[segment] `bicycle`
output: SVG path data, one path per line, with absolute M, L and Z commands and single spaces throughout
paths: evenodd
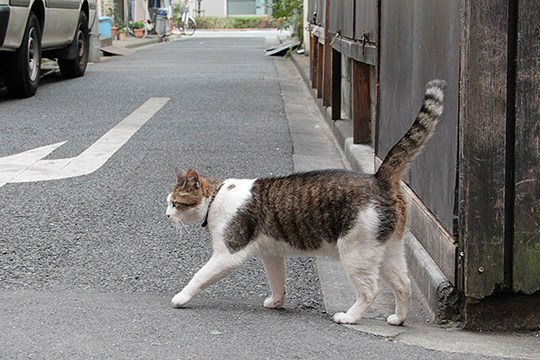
M 197 24 L 195 19 L 189 15 L 189 9 L 186 5 L 186 7 L 184 7 L 182 11 L 182 15 L 179 20 L 178 29 L 181 33 L 181 34 L 190 36 L 194 34 L 196 30 Z

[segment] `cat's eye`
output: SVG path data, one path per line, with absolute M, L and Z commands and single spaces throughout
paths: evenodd
M 184 204 L 179 202 L 172 202 L 172 207 L 176 209 L 181 207 L 185 207 L 189 206 L 188 204 Z

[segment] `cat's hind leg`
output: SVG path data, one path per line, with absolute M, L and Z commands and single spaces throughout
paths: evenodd
M 185 286 L 183 290 L 174 296 L 172 300 L 172 306 L 178 308 L 183 307 L 188 302 L 197 294 L 202 290 L 222 279 L 233 272 L 244 262 L 246 257 L 239 254 L 232 255 L 224 254 L 213 255 L 210 259 L 195 275 L 189 283 Z
M 354 324 L 358 322 L 367 308 L 372 304 L 378 293 L 378 279 L 380 262 L 382 258 L 383 252 L 382 246 L 369 246 L 363 249 L 356 247 L 352 247 L 352 249 L 340 249 L 340 258 L 350 282 L 354 287 L 357 297 L 355 302 L 346 313 L 337 313 L 333 316 L 333 320 L 337 323 L 346 324 Z M 366 252 L 366 248 L 372 249 Z
M 271 297 L 267 298 L 264 303 L 264 306 L 268 308 L 280 308 L 284 305 L 285 291 L 285 260 L 282 256 L 262 255 L 261 259 L 265 267 L 269 283 L 272 293 Z
M 395 308 L 395 314 L 390 315 L 387 319 L 388 324 L 397 326 L 402 325 L 406 318 L 410 308 L 411 298 L 411 284 L 407 272 L 407 266 L 405 257 L 403 240 L 399 240 L 391 239 L 386 246 L 386 251 L 381 266 L 381 276 L 394 292 L 396 305 Z

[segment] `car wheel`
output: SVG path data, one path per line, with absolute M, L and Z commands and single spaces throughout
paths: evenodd
M 40 78 L 41 58 L 41 29 L 38 19 L 34 13 L 31 13 L 26 27 L 21 47 L 15 51 L 6 53 L 2 59 L 2 64 L 5 84 L 9 92 L 13 96 L 22 98 L 33 96 L 37 90 Z
M 79 20 L 75 37 L 71 46 L 76 46 L 76 57 L 72 59 L 59 59 L 58 64 L 62 75 L 67 78 L 76 78 L 84 75 L 87 66 L 89 53 L 89 35 L 87 15 L 81 11 L 79 18 Z

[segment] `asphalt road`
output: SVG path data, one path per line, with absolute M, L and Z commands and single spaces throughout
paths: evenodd
M 318 276 L 313 259 L 288 259 L 288 291 L 285 309 L 278 311 L 264 309 L 262 304 L 269 291 L 261 262 L 255 259 L 245 264 L 239 271 L 200 295 L 185 309 L 172 309 L 170 299 L 210 257 L 210 240 L 206 231 L 196 224 L 178 230 L 165 220 L 165 199 L 174 184 L 174 167 L 191 168 L 219 178 L 265 176 L 292 172 L 293 149 L 275 61 L 286 61 L 262 56 L 268 43 L 264 37 L 211 38 L 195 37 L 142 48 L 131 56 L 111 58 L 90 66 L 84 78 L 64 81 L 56 71 L 45 77 L 35 97 L 16 101 L 0 90 L 0 163 L 3 158 L 39 147 L 67 141 L 45 159 L 64 159 L 78 156 L 151 97 L 171 99 L 98 170 L 85 176 L 40 182 L 8 183 L 0 188 L 0 359 L 24 358 L 69 359 L 79 358 L 230 359 L 464 359 L 464 355 L 442 353 L 383 340 L 332 323 L 324 308 Z

